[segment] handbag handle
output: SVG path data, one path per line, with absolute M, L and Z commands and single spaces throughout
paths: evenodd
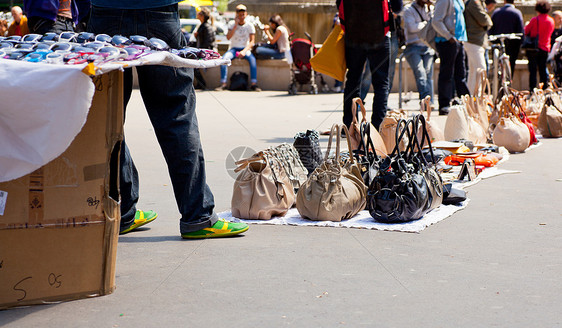
M 324 160 L 327 161 L 331 150 L 334 133 L 335 130 L 336 136 L 336 150 L 335 159 L 338 164 L 341 159 L 340 153 L 341 131 L 345 133 L 347 141 L 349 154 L 350 154 L 350 159 L 351 163 L 355 163 L 355 158 L 354 158 L 350 140 L 349 135 L 348 127 L 344 124 L 341 125 L 336 123 L 333 124 L 331 129 L 326 152 Z
M 367 116 L 365 107 L 364 106 L 363 102 L 360 97 L 357 97 L 352 99 L 352 108 L 353 122 L 351 123 L 358 123 L 357 118 L 357 107 L 359 107 L 361 112 L 362 116 L 361 122 L 366 122 L 366 116 Z

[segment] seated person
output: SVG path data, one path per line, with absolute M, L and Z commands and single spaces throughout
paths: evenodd
M 245 59 L 249 62 L 250 68 L 250 74 L 251 84 L 250 89 L 253 91 L 261 91 L 257 86 L 257 70 L 256 59 L 250 50 L 254 47 L 255 37 L 255 27 L 245 20 L 247 16 L 247 7 L 241 4 L 236 7 L 236 16 L 235 20 L 230 22 L 228 28 L 227 39 L 231 41 L 230 48 L 223 56 L 224 59 L 231 59 L 235 57 Z M 220 66 L 221 72 L 221 85 L 217 90 L 227 90 L 227 82 L 228 70 L 226 65 Z
M 287 58 L 290 64 L 292 61 L 292 57 L 290 51 L 289 32 L 280 15 L 272 15 L 269 20 L 269 25 L 264 27 L 266 35 L 270 44 L 261 45 L 257 47 L 255 51 L 257 58 L 262 59 L 280 59 Z M 272 35 L 271 30 L 274 34 Z

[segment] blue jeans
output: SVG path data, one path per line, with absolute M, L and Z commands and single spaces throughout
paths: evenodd
M 450 106 L 451 101 L 454 96 L 454 87 L 458 96 L 469 94 L 466 77 L 465 56 L 463 44 L 459 42 L 453 44 L 447 41 L 444 42 L 437 42 L 436 47 L 439 54 L 440 62 L 440 67 L 438 79 L 438 94 L 439 110 Z
M 374 90 L 374 96 L 373 100 L 371 122 L 376 129 L 378 129 L 386 114 L 389 88 L 388 87 L 389 60 L 390 54 L 390 38 L 385 38 L 385 41 L 368 47 L 346 44 L 345 49 L 346 62 L 348 70 L 346 76 L 346 82 L 344 92 L 344 106 L 343 123 L 350 127 L 352 120 L 352 115 L 351 110 L 353 98 L 360 97 L 360 90 L 362 74 L 366 60 L 370 62 L 371 80 Z
M 137 67 L 138 76 L 141 95 L 168 167 L 178 208 L 181 214 L 180 225 L 181 233 L 191 232 L 212 226 L 219 219 L 214 212 L 214 197 L 206 182 L 205 165 L 195 110 L 195 94 L 193 86 L 193 68 L 179 68 L 155 65 Z M 136 34 L 160 38 L 168 43 L 173 48 L 180 48 L 186 45 L 186 41 L 180 29 L 177 4 L 164 7 L 141 10 L 127 10 L 93 7 L 88 27 L 89 31 L 97 34 L 104 33 L 111 35 L 119 34 L 127 36 Z M 120 159 L 121 228 L 127 227 L 133 222 L 139 193 L 138 173 L 126 145 L 123 140 Z M 126 69 L 124 79 L 124 101 L 125 108 L 132 93 L 132 69 Z
M 255 84 L 257 81 L 257 68 L 256 59 L 252 53 L 249 50 L 244 58 L 249 62 L 250 70 L 250 79 L 252 84 Z M 236 57 L 236 53 L 244 49 L 245 48 L 231 48 L 223 55 L 223 59 L 232 59 Z M 228 69 L 226 65 L 222 65 L 220 68 L 221 74 L 221 83 L 226 83 L 227 79 Z
M 260 46 L 256 47 L 255 54 L 256 52 L 256 57 L 260 59 L 284 59 L 285 57 L 285 53 L 281 53 L 276 46 L 267 44 Z
M 406 46 L 404 53 L 404 55 L 415 76 L 417 88 L 420 100 L 429 95 L 429 96 L 433 97 L 433 75 L 434 53 L 432 49 L 424 45 L 416 44 L 411 44 Z
M 393 81 L 395 73 L 396 60 L 398 56 L 399 48 L 398 37 L 396 32 L 391 32 L 390 47 L 390 51 L 389 72 L 388 78 L 389 80 L 389 93 L 392 88 L 393 84 Z

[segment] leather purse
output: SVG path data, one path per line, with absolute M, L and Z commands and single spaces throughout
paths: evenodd
M 357 97 L 352 100 L 352 113 L 353 119 L 349 130 L 351 149 L 355 151 L 359 147 L 362 142 L 362 138 L 366 138 L 361 132 L 361 126 L 365 123 L 369 123 L 366 118 L 366 110 L 362 101 L 361 98 Z M 373 128 L 369 130 L 370 137 L 372 141 L 373 151 L 376 151 L 380 156 L 385 157 L 387 153 L 387 149 L 385 144 L 381 136 L 377 130 Z M 357 108 L 359 108 L 362 116 L 360 123 L 357 118 Z
M 322 151 L 319 142 L 319 133 L 315 130 L 308 130 L 305 132 L 300 132 L 295 135 L 293 145 L 297 151 L 302 162 L 308 172 L 308 176 L 322 163 L 323 159 Z
M 429 210 L 431 204 L 429 187 L 426 179 L 418 166 L 411 162 L 412 158 L 408 154 L 414 144 L 410 142 L 403 154 L 398 147 L 405 136 L 416 139 L 416 127 L 412 120 L 400 120 L 397 124 L 395 146 L 391 154 L 382 161 L 379 172 L 369 187 L 367 194 L 367 199 L 370 214 L 376 221 L 387 223 L 406 222 L 419 219 Z
M 444 131 L 438 125 L 430 120 L 432 110 L 431 105 L 431 96 L 426 96 L 424 100 L 421 101 L 421 105 L 420 110 L 423 114 L 425 110 L 427 116 L 427 120 L 425 122 L 426 126 L 426 130 L 428 133 L 430 142 L 441 141 L 445 141 Z M 421 138 L 423 132 L 420 128 L 418 131 L 418 138 L 422 139 Z M 426 142 L 421 145 L 423 148 L 429 144 Z
M 294 146 L 287 143 L 283 143 L 277 146 L 268 148 L 266 151 L 278 161 L 288 177 L 291 182 L 294 189 L 296 193 L 300 187 L 306 180 L 308 175 L 308 171 L 300 159 L 299 153 L 297 151 Z
M 370 136 L 370 132 L 371 128 L 374 129 L 371 124 L 367 122 L 363 122 L 360 126 L 360 131 L 362 138 L 361 137 L 359 147 L 352 152 L 361 170 L 361 175 L 366 186 L 369 186 L 373 179 L 378 173 L 381 158 L 377 155 L 373 141 Z
M 297 194 L 296 205 L 298 211 L 303 218 L 318 221 L 333 221 L 338 222 L 352 217 L 365 208 L 366 194 L 366 188 L 361 175 L 361 171 L 354 157 L 349 140 L 348 128 L 344 125 L 334 124 L 331 130 L 324 161 L 308 178 L 306 182 L 302 185 Z M 340 152 L 341 133 L 342 127 L 347 139 L 348 149 L 351 156 L 346 160 L 342 160 Z M 334 137 L 336 138 L 335 157 L 329 157 L 330 151 Z
M 530 143 L 530 133 L 528 127 L 520 121 L 520 119 L 512 114 L 509 109 L 510 104 L 507 96 L 504 96 L 500 104 L 500 117 L 499 122 L 496 126 L 493 133 L 493 143 L 496 145 L 505 147 L 510 153 L 523 152 L 527 149 Z
M 401 119 L 407 119 L 407 113 L 403 110 L 388 110 L 386 115 L 381 124 L 379 128 L 379 132 L 382 138 L 386 148 L 388 152 L 395 148 L 396 142 L 396 131 L 398 123 Z M 399 144 L 401 152 L 406 149 L 408 142 L 408 137 L 404 135 Z
M 554 99 L 559 98 L 558 94 L 553 93 L 546 96 L 545 103 L 539 116 L 538 123 L 539 130 L 540 130 L 543 137 L 562 137 L 562 108 L 556 106 Z
M 231 206 L 232 216 L 243 219 L 251 219 L 268 220 L 275 216 L 282 216 L 292 207 L 295 201 L 295 195 L 292 183 L 279 162 L 266 151 L 260 152 L 249 158 L 235 162 L 239 166 L 234 170 L 239 173 L 234 184 Z

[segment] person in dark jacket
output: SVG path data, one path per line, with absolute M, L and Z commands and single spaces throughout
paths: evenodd
M 58 34 L 67 31 L 73 32 L 78 23 L 87 19 L 90 7 L 90 0 L 24 0 L 24 9 L 28 17 L 28 24 L 30 33 L 43 34 L 49 32 L 53 32 Z
M 211 20 L 210 11 L 206 8 L 201 8 L 196 17 L 202 22 L 194 33 L 196 40 L 196 48 L 206 49 L 217 50 L 215 31 Z M 196 88 L 207 89 L 206 82 L 204 78 L 201 73 L 200 69 L 195 69 L 194 72 L 197 83 Z
M 388 1 L 337 0 L 336 4 L 339 11 L 340 22 L 345 34 L 345 49 L 346 63 L 348 70 L 346 76 L 346 82 L 344 90 L 344 108 L 343 123 L 350 127 L 353 118 L 351 110 L 353 98 L 360 97 L 361 75 L 367 59 L 370 63 L 371 77 L 374 93 L 371 122 L 377 130 L 386 115 L 387 108 L 389 80 L 390 34 L 389 27 L 390 17 L 388 7 Z M 398 14 L 402 9 L 402 0 L 389 0 L 393 12 Z
M 502 7 L 494 11 L 491 18 L 493 23 L 492 27 L 489 31 L 489 35 L 516 33 L 523 33 L 523 18 L 521 12 L 513 4 L 514 0 L 505 0 L 505 5 Z M 520 52 L 521 40 L 513 40 L 507 39 L 505 43 L 506 54 L 510 57 L 510 64 L 512 75 L 515 71 L 515 64 Z

